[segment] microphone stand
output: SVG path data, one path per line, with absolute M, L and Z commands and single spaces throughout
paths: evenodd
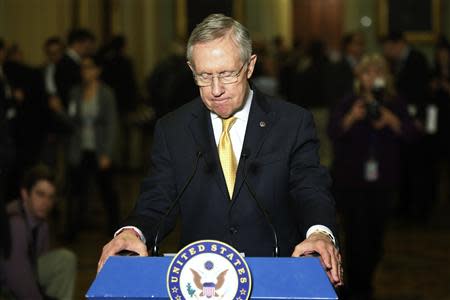
M 200 158 L 203 154 L 201 151 L 198 151 L 196 155 L 196 160 L 194 168 L 192 174 L 189 176 L 181 190 L 175 199 L 171 204 L 169 208 L 161 219 L 157 226 L 157 228 L 154 240 L 153 246 L 151 250 L 151 255 L 154 256 L 160 256 L 159 251 L 158 239 L 162 226 L 162 225 L 168 216 L 173 210 L 179 202 L 185 191 L 190 184 L 194 177 L 197 171 Z
M 247 171 L 246 164 L 248 156 L 248 154 L 243 152 L 242 157 L 244 160 L 244 175 L 243 180 L 250 194 L 257 204 L 258 208 L 259 208 L 271 229 L 273 236 L 274 242 L 274 246 L 273 257 L 279 257 L 280 255 L 279 247 L 278 236 L 270 216 L 267 211 L 262 205 L 259 200 L 258 200 L 254 191 L 250 185 L 247 180 Z

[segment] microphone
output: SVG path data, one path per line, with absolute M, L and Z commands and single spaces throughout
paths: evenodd
M 262 205 L 260 201 L 257 199 L 256 194 L 253 189 L 250 185 L 247 180 L 247 172 L 246 163 L 249 156 L 249 151 L 243 149 L 241 156 L 243 160 L 244 166 L 244 173 L 243 180 L 251 196 L 255 201 L 259 209 L 262 213 L 266 221 L 270 227 L 272 232 L 274 242 L 274 246 L 273 257 L 280 257 L 279 247 L 278 236 L 270 216 L 267 211 Z M 254 173 L 258 170 L 259 166 L 255 163 L 254 163 L 249 166 L 248 170 L 249 169 Z
M 168 216 L 173 210 L 179 202 L 181 198 L 193 179 L 197 171 L 199 161 L 203 154 L 201 150 L 196 153 L 196 159 L 194 168 L 191 174 L 173 202 L 172 202 L 170 206 L 164 215 L 161 219 L 157 226 L 157 228 L 151 253 L 152 256 L 159 256 L 159 249 L 158 240 L 162 225 Z

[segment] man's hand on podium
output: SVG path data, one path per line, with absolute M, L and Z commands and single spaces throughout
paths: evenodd
M 148 256 L 147 247 L 132 229 L 125 229 L 117 235 L 107 244 L 103 248 L 101 256 L 98 265 L 97 272 L 99 272 L 108 258 L 108 257 L 118 255 L 121 251 L 126 250 L 137 253 L 140 256 Z
M 306 239 L 295 247 L 294 251 L 291 256 L 296 257 L 317 254 L 319 254 L 322 265 L 325 269 L 328 276 L 330 280 L 336 288 L 337 287 L 343 285 L 343 275 L 341 263 L 341 256 L 338 250 L 335 246 L 327 234 L 317 232 L 312 234 Z

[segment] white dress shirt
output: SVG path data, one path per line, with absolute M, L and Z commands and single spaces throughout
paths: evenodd
M 80 64 L 82 59 L 81 60 L 81 56 L 74 50 L 70 48 L 66 51 L 66 53 L 67 55 L 78 64 Z
M 253 96 L 253 92 L 254 91 L 250 90 L 248 96 L 244 105 L 242 109 L 234 114 L 234 117 L 236 117 L 236 121 L 230 129 L 229 133 L 234 153 L 236 158 L 236 162 L 239 163 L 240 158 L 243 146 L 248 119 L 249 114 Z M 222 131 L 222 119 L 218 115 L 213 112 L 210 113 L 213 128 L 215 141 L 217 146 L 219 144 L 220 138 Z
M 51 63 L 46 66 L 44 71 L 45 77 L 45 88 L 47 93 L 51 95 L 56 95 L 57 93 L 57 89 L 55 81 L 55 77 L 56 67 L 54 63 Z

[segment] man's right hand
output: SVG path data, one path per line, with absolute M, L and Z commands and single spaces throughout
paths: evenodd
M 107 244 L 103 248 L 101 256 L 98 265 L 97 272 L 99 272 L 108 258 L 111 256 L 117 255 L 120 251 L 125 250 L 136 252 L 140 256 L 148 256 L 148 252 L 146 246 L 136 234 L 132 229 L 126 229 L 121 232 L 115 237 Z

